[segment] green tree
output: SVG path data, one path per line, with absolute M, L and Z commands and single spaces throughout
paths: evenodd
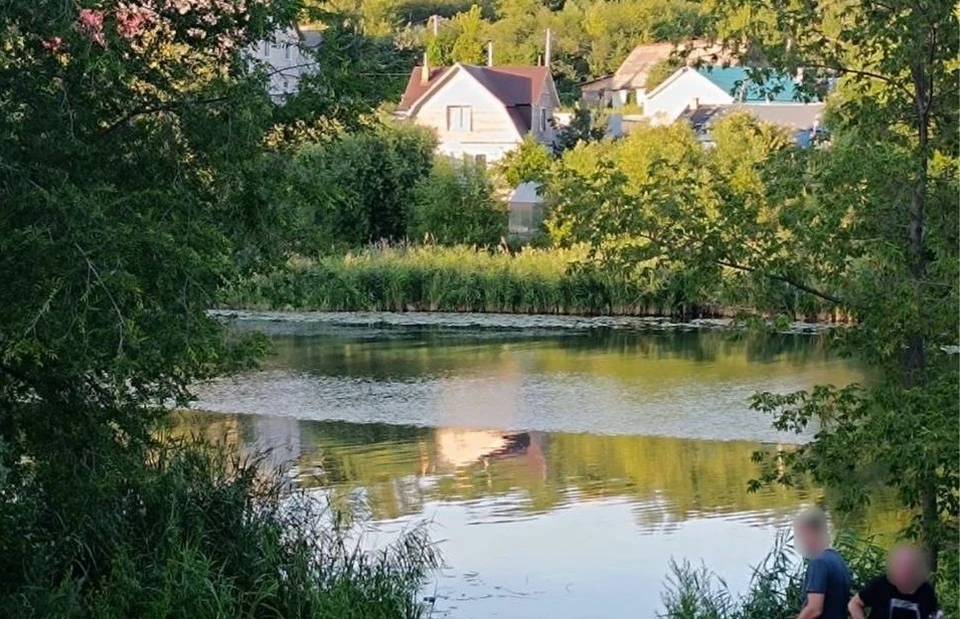
M 756 186 L 750 169 L 721 160 L 721 148 L 710 154 L 707 167 L 690 168 L 686 157 L 675 162 L 659 154 L 652 162 L 654 172 L 637 185 L 626 167 L 608 164 L 572 185 L 561 186 L 562 211 L 572 212 L 601 257 L 630 264 L 664 257 L 749 280 L 800 292 L 821 308 L 849 318 L 854 325 L 837 333 L 840 347 L 874 365 L 877 374 L 872 384 L 839 390 L 826 386 L 807 393 L 757 396 L 755 407 L 775 413 L 777 427 L 796 429 L 819 423 L 816 439 L 798 451 L 764 460 L 762 481 L 791 482 L 796 471 L 810 472 L 821 482 L 846 490 L 842 503 L 849 507 L 868 500 L 869 477 L 897 488 L 904 506 L 917 512 L 916 532 L 932 549 L 956 549 L 958 503 L 957 396 L 958 358 L 943 351 L 956 344 L 958 319 L 957 108 L 958 28 L 950 2 L 783 3 L 748 0 L 716 0 L 712 6 L 718 29 L 731 47 L 744 53 L 760 51 L 775 70 L 801 74 L 804 88 L 812 94 L 839 80 L 829 120 L 833 136 L 828 147 L 805 152 L 776 146 L 762 165 L 764 182 Z M 765 306 L 770 312 L 787 310 L 780 302 Z M 956 552 L 944 554 L 955 569 Z
M 307 81 L 290 107 L 273 103 L 265 90 L 268 69 L 252 61 L 247 51 L 299 17 L 299 1 L 44 2 L 11 0 L 0 11 L 0 222 L 0 433 L 0 613 L 5 616 L 203 616 L 188 609 L 229 607 L 225 615 L 249 615 L 256 604 L 274 605 L 278 614 L 293 614 L 298 594 L 280 601 L 278 592 L 301 578 L 294 572 L 310 563 L 268 563 L 288 540 L 311 541 L 278 523 L 295 522 L 270 509 L 271 498 L 254 490 L 253 469 L 211 470 L 195 452 L 176 455 L 155 448 L 154 433 L 170 407 L 186 405 L 195 382 L 249 364 L 257 342 L 224 338 L 221 325 L 207 314 L 222 286 L 242 273 L 271 264 L 287 249 L 286 137 L 352 123 L 371 92 L 357 92 L 335 72 Z M 347 46 L 352 34 L 333 18 L 324 36 Z M 253 602 L 244 595 L 272 579 L 273 594 Z M 183 582 L 193 567 L 210 589 Z M 164 612 L 161 598 L 175 581 L 177 592 Z M 341 46 L 325 49 L 330 66 Z M 297 119 L 295 110 L 319 110 Z
M 530 181 L 541 183 L 545 181 L 553 161 L 550 151 L 531 134 L 527 134 L 517 148 L 510 151 L 497 163 L 496 170 L 498 174 L 510 188 L 515 188 L 521 183 Z
M 606 134 L 605 123 L 606 119 L 603 115 L 593 113 L 590 109 L 577 108 L 570 122 L 567 126 L 559 128 L 557 137 L 554 146 L 554 152 L 559 154 L 580 144 L 587 144 L 598 141 L 604 138 Z
M 473 244 L 485 246 L 497 245 L 506 234 L 507 224 L 506 206 L 496 197 L 494 188 L 487 175 L 485 166 L 465 160 L 461 161 L 440 157 L 436 162 L 430 176 L 417 185 L 409 217 L 408 236 L 415 241 L 427 238 L 441 244 Z
M 329 251 L 335 248 L 354 247 L 380 240 L 397 241 L 405 237 L 407 214 L 417 183 L 429 175 L 433 164 L 436 139 L 432 132 L 413 125 L 386 122 L 322 143 L 309 144 L 300 149 L 291 167 L 287 182 L 291 195 L 291 208 L 297 213 L 297 223 L 293 232 L 297 242 L 296 250 L 312 253 Z
M 456 33 L 456 38 L 453 44 L 450 54 L 452 62 L 459 62 L 467 64 L 480 65 L 485 64 L 486 60 L 486 23 L 483 19 L 479 5 L 473 5 L 468 12 L 460 13 L 452 18 L 451 25 Z

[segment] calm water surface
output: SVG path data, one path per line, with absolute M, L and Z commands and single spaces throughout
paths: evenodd
M 798 507 L 820 497 L 818 489 L 806 486 L 749 494 L 745 484 L 755 471 L 749 459 L 752 451 L 800 442 L 806 437 L 774 433 L 765 417 L 749 410 L 749 396 L 759 390 L 790 391 L 822 383 L 845 384 L 862 378 L 854 364 L 828 356 L 817 336 L 787 335 L 758 339 L 712 330 L 667 330 L 656 324 L 611 325 L 630 328 L 559 328 L 548 319 L 494 318 L 490 325 L 436 317 L 391 324 L 374 316 L 348 325 L 336 320 L 244 320 L 238 327 L 270 332 L 277 350 L 262 370 L 202 386 L 196 413 L 183 416 L 183 426 L 252 450 L 270 448 L 273 464 L 288 463 L 302 486 L 323 488 L 338 506 L 367 523 L 372 542 L 387 541 L 410 525 L 428 519 L 447 565 L 427 591 L 438 598 L 433 617 L 464 619 L 549 617 L 559 619 L 655 615 L 670 557 L 705 562 L 737 590 L 747 585 L 750 567 L 763 557 L 778 531 Z

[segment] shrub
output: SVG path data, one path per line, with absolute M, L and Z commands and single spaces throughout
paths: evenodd
M 294 246 L 300 251 L 323 252 L 335 247 L 354 247 L 380 239 L 401 240 L 406 232 L 406 213 L 419 181 L 428 176 L 433 165 L 434 136 L 430 132 L 412 125 L 385 124 L 343 137 L 329 143 L 309 145 L 299 152 L 290 167 L 289 199 L 295 214 Z
M 498 198 L 484 166 L 466 160 L 458 161 L 447 158 L 438 158 L 429 176 L 418 184 L 413 196 L 407 231 L 409 239 L 428 239 L 443 245 L 464 244 L 487 246 L 497 245 L 507 233 L 507 212 L 505 203 Z
M 321 618 L 408 619 L 422 615 L 417 593 L 428 571 L 438 562 L 422 528 L 410 531 L 394 545 L 379 552 L 363 552 L 319 501 L 303 494 L 288 492 L 280 475 L 262 476 L 256 460 L 244 461 L 195 441 L 178 441 L 155 446 L 144 461 L 77 462 L 71 479 L 30 481 L 17 488 L 5 486 L 2 493 L 21 499 L 0 502 L 0 617 L 160 618 L 169 617 Z M 63 495 L 69 484 L 74 496 Z

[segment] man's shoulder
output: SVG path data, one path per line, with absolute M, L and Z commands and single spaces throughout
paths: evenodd
M 849 569 L 846 562 L 840 553 L 832 549 L 827 549 L 817 557 L 814 561 L 821 561 L 823 564 L 832 568 L 840 569 L 846 571 Z

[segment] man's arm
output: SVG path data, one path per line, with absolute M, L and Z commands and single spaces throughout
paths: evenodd
M 857 593 L 851 600 L 848 605 L 848 610 L 853 619 L 866 619 L 865 608 L 865 604 Z
M 816 593 L 810 592 L 807 596 L 806 604 L 797 619 L 818 619 L 823 613 L 825 593 Z

